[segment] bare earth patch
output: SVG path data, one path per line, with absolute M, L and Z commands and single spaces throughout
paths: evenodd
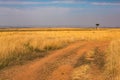
M 82 75 L 79 74 L 86 75 L 88 75 L 87 80 L 91 80 L 90 78 L 92 78 L 92 80 L 100 80 L 101 79 L 96 79 L 94 75 L 98 73 L 97 77 L 101 77 L 99 75 L 99 70 L 95 69 L 93 65 L 92 64 L 93 68 L 89 68 L 92 66 L 88 64 L 86 64 L 81 66 L 81 65 L 74 67 L 78 61 L 79 58 L 85 53 L 86 53 L 91 50 L 97 47 L 102 50 L 105 51 L 109 43 L 109 41 L 80 41 L 73 43 L 66 47 L 65 48 L 54 51 L 48 56 L 41 59 L 37 59 L 28 63 L 27 63 L 23 65 L 19 65 L 10 67 L 11 68 L 4 69 L 0 71 L 0 80 L 86 80 L 86 77 L 85 79 L 81 78 L 83 79 L 78 78 Z M 89 75 L 91 74 L 94 74 L 92 75 Z M 80 70 L 82 69 L 83 71 Z M 83 75 L 82 77 L 84 77 Z

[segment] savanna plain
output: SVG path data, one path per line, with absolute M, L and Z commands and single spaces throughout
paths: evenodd
M 97 28 L 99 29 L 91 28 L 8 28 L 2 29 L 1 27 L 0 32 L 0 80 L 120 80 L 120 32 L 120 28 Z

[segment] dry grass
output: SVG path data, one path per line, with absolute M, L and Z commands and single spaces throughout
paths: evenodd
M 60 30 L 57 29 L 55 32 L 54 28 L 52 31 L 46 31 L 46 29 L 42 31 L 11 31 L 5 32 L 7 31 L 0 32 L 0 68 L 2 68 L 9 65 L 14 63 L 15 64 L 21 62 L 23 60 L 31 59 L 37 57 L 37 56 L 42 57 L 44 57 L 46 54 L 47 56 L 46 51 L 48 51 L 61 48 L 72 42 L 74 42 L 80 40 L 110 40 L 119 39 L 120 29 L 105 29 L 97 30 L 93 29 L 83 30 L 76 30 L 76 29 L 72 31 L 72 29 L 68 30 L 67 29 L 58 31 Z
M 109 47 L 108 54 L 106 54 L 106 66 L 105 73 L 106 77 L 105 80 L 120 80 L 120 61 L 119 63 L 120 59 L 120 40 L 116 40 L 112 41 Z
M 72 80 L 99 80 L 97 79 L 102 80 L 104 79 L 102 78 L 100 73 L 103 73 L 104 69 L 105 61 L 105 53 L 97 47 L 91 50 L 86 53 L 85 53 L 78 59 L 76 64 L 75 65 L 71 76 Z M 99 78 L 97 77 L 95 76 L 99 76 Z
M 88 74 L 90 69 L 90 66 L 86 64 L 83 65 L 78 67 L 73 70 L 71 77 L 72 79 L 70 80 L 91 80 Z

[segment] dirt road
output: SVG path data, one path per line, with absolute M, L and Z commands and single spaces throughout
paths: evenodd
M 1 71 L 0 72 L 0 80 L 71 80 L 71 72 L 73 71 L 74 67 L 74 66 L 77 62 L 78 59 L 85 53 L 97 47 L 98 47 L 102 50 L 105 50 L 106 49 L 109 42 L 105 41 L 78 41 L 80 42 L 76 42 L 62 49 L 57 50 L 53 51 L 52 52 L 50 55 L 45 57 L 41 59 L 37 59 L 26 64 L 22 65 L 13 66 L 9 68 L 5 69 Z

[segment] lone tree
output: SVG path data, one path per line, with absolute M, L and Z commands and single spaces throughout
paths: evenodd
M 100 24 L 96 24 L 96 28 L 97 30 Z

